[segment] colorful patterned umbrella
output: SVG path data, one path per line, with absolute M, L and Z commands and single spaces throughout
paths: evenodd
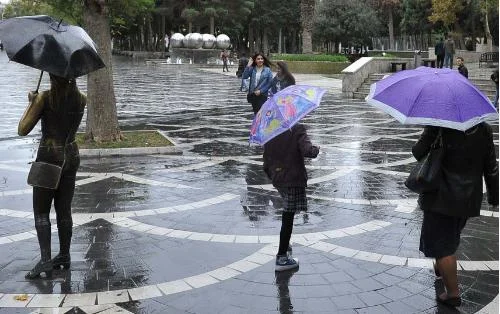
M 249 142 L 263 145 L 268 141 L 280 134 L 288 130 L 310 112 L 319 106 L 322 97 L 326 90 L 314 86 L 298 85 L 292 85 L 271 96 L 263 105 L 260 110 L 255 116 L 251 128 Z
M 486 120 L 498 120 L 498 115 L 491 101 L 467 79 L 456 71 L 448 69 L 440 69 L 425 67 L 420 67 L 413 70 L 400 71 L 376 83 L 372 84 L 370 93 L 366 98 L 367 102 L 389 114 L 404 124 L 432 125 L 464 131 Z

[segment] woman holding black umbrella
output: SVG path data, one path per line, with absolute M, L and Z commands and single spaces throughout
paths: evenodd
M 42 258 L 25 277 L 29 279 L 39 278 L 42 272 L 47 278 L 51 277 L 53 268 L 70 268 L 70 246 L 72 234 L 71 202 L 74 194 L 76 174 L 80 162 L 78 148 L 75 142 L 75 135 L 82 119 L 87 97 L 77 89 L 75 78 L 105 67 L 93 41 L 83 29 L 43 15 L 11 18 L 0 22 L 0 37 L 5 45 L 6 52 L 10 60 L 41 70 L 39 85 L 44 71 L 50 72 L 51 89 L 38 94 L 38 86 L 35 92 L 30 92 L 28 96 L 30 103 L 19 123 L 18 134 L 22 136 L 28 135 L 40 119 L 42 134 L 36 160 L 32 165 L 28 179 L 28 183 L 33 186 L 33 203 L 35 223 Z M 52 201 L 55 206 L 60 246 L 60 253 L 51 261 L 51 226 L 49 217 Z
M 59 184 L 55 189 L 35 184 L 33 186 L 33 205 L 36 230 L 41 253 L 41 258 L 34 268 L 25 275 L 27 279 L 39 278 L 41 273 L 45 273 L 46 279 L 51 277 L 53 268 L 70 268 L 70 246 L 72 234 L 72 227 L 71 204 L 75 187 L 76 174 L 80 161 L 78 149 L 75 139 L 75 135 L 82 119 L 86 102 L 86 96 L 79 91 L 76 85 L 75 79 L 68 79 L 50 74 L 51 89 L 40 93 L 30 92 L 28 96 L 30 104 L 24 113 L 18 127 L 18 134 L 22 136 L 29 134 L 36 124 L 41 120 L 42 134 L 36 160 L 62 166 L 62 172 L 59 179 Z M 59 254 L 51 260 L 51 225 L 49 216 L 52 202 L 54 202 L 56 214 L 60 248 Z

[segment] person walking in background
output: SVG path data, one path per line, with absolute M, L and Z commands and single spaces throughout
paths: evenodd
M 453 40 L 450 35 L 449 35 L 444 44 L 445 50 L 445 56 L 444 63 L 444 67 L 449 67 L 451 70 L 453 67 L 453 57 L 455 53 L 455 45 Z
M 24 113 L 18 125 L 18 134 L 23 137 L 30 133 L 40 119 L 42 123 L 41 130 L 42 134 L 36 160 L 63 166 L 58 188 L 52 189 L 37 186 L 33 186 L 33 205 L 36 230 L 41 253 L 41 259 L 32 270 L 27 273 L 25 278 L 30 279 L 38 278 L 43 271 L 48 278 L 52 277 L 52 268 L 70 268 L 70 247 L 73 225 L 71 211 L 71 205 L 75 187 L 76 173 L 80 163 L 78 147 L 75 141 L 75 135 L 82 119 L 86 102 L 86 96 L 79 91 L 76 85 L 75 79 L 67 79 L 50 74 L 51 88 L 39 94 L 30 92 L 28 96 L 31 103 Z M 52 202 L 55 208 L 60 248 L 59 254 L 51 261 L 51 224 L 49 218 Z
M 221 52 L 221 59 L 223 63 L 223 72 L 227 71 L 228 73 L 229 71 L 228 66 L 228 62 L 229 54 L 225 49 Z
M 493 103 L 494 105 L 497 109 L 498 111 L 499 92 L 499 70 L 497 69 L 492 73 L 490 77 L 491 79 L 495 84 L 496 90 L 495 97 Z
M 459 73 L 465 77 L 466 78 L 468 78 L 468 70 L 466 66 L 464 64 L 464 58 L 459 56 L 459 57 L 456 58 L 456 61 L 458 68 Z
M 241 78 L 246 66 L 248 62 L 248 59 L 245 52 L 242 52 L 239 59 L 238 64 L 238 68 L 236 74 L 238 78 Z
M 297 268 L 299 265 L 298 260 L 291 257 L 287 253 L 291 236 L 293 229 L 293 222 L 295 213 L 302 211 L 307 211 L 307 200 L 306 196 L 307 174 L 304 162 L 304 157 L 312 158 L 316 158 L 319 152 L 319 147 L 312 145 L 305 128 L 301 123 L 295 125 L 288 131 L 282 133 L 264 144 L 264 153 L 263 155 L 264 163 L 263 167 L 265 172 L 271 180 L 273 185 L 278 191 L 284 202 L 284 209 L 282 215 L 282 221 L 280 235 L 279 248 L 276 256 L 275 271 L 282 271 Z
M 268 94 L 272 95 L 275 94 L 281 90 L 291 85 L 295 85 L 295 79 L 291 73 L 289 72 L 288 67 L 286 63 L 282 61 L 278 61 L 277 64 L 277 72 L 273 79 L 271 83 L 270 93 Z
M 271 82 L 273 78 L 271 68 L 271 63 L 263 53 L 257 53 L 251 59 L 250 57 L 241 79 L 246 79 L 250 78 L 247 100 L 252 106 L 254 114 L 258 112 L 268 97 L 268 92 L 271 86 Z
M 412 153 L 417 160 L 424 158 L 428 153 L 437 136 L 441 133 L 443 145 L 446 149 L 441 163 L 442 177 L 438 190 L 419 194 L 418 202 L 423 212 L 423 220 L 422 224 L 419 249 L 427 257 L 434 258 L 436 262 L 434 268 L 436 276 L 441 276 L 446 290 L 436 298 L 438 302 L 453 307 L 460 306 L 461 300 L 457 276 L 457 263 L 456 252 L 460 242 L 460 235 L 467 222 L 468 218 L 479 216 L 483 197 L 483 175 L 487 189 L 487 200 L 490 205 L 498 206 L 499 196 L 499 186 L 498 165 L 496 160 L 492 129 L 487 123 L 481 123 L 465 131 L 456 130 L 431 126 L 426 126 L 419 140 L 412 148 Z
M 445 49 L 444 45 L 443 38 L 440 38 L 438 42 L 435 46 L 435 52 L 434 50 L 436 57 L 436 64 L 437 68 L 443 68 L 444 59 L 445 55 Z

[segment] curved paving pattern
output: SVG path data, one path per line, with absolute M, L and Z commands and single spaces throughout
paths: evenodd
M 391 313 L 448 312 L 434 301 L 435 293 L 443 290 L 441 282 L 434 279 L 431 262 L 418 252 L 420 213 L 414 194 L 405 189 L 402 183 L 412 166 L 411 147 L 421 133 L 419 128 L 404 126 L 360 101 L 340 99 L 332 88 L 319 109 L 304 120 L 314 141 L 321 145 L 321 155 L 306 164 L 310 174 L 308 191 L 310 212 L 297 216 L 293 234 L 294 254 L 302 261 L 299 272 L 275 275 L 273 264 L 280 224 L 281 200 L 261 170 L 261 148 L 248 145 L 246 138 L 251 116 L 244 94 L 237 92 L 238 81 L 234 78 L 189 67 L 151 67 L 116 58 L 115 73 L 120 124 L 125 128 L 158 128 L 173 138 L 184 155 L 160 155 L 117 158 L 82 159 L 74 202 L 74 234 L 71 272 L 57 271 L 53 280 L 24 281 L 24 273 L 36 262 L 38 250 L 31 212 L 31 190 L 24 181 L 36 147 L 36 135 L 22 139 L 15 135 L 17 121 L 25 106 L 25 92 L 35 84 L 36 72 L 10 62 L 0 74 L 18 87 L 15 92 L 8 84 L 0 87 L 0 93 L 9 105 L 1 108 L 0 153 L 0 291 L 0 313 L 11 313 L 14 306 L 19 313 L 63 313 L 77 306 L 82 312 L 183 313 L 292 313 Z M 484 203 L 480 217 L 469 220 L 459 251 L 459 278 L 465 302 L 460 311 L 467 313 L 494 311 L 498 306 L 498 210 Z M 338 86 L 335 80 L 314 80 L 325 87 Z M 14 295 L 27 293 L 26 301 L 14 301 Z M 498 123 L 494 123 L 495 139 L 498 146 Z M 5 55 L 0 53 L 0 62 L 6 63 Z M 54 234 L 53 247 L 59 246 Z M 299 82 L 307 76 L 298 76 Z

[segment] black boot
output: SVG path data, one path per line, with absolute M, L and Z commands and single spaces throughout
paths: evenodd
M 59 269 L 62 265 L 63 269 L 69 269 L 71 264 L 70 251 L 70 247 L 72 235 L 72 220 L 65 220 L 58 223 L 58 233 L 60 245 L 60 250 L 58 255 L 52 260 L 54 269 Z
M 44 261 L 39 261 L 32 270 L 29 271 L 25 276 L 26 279 L 33 279 L 40 278 L 41 273 L 45 273 L 45 278 L 47 279 L 51 279 L 52 277 L 52 272 L 53 268 L 51 259 L 48 261 L 42 262 Z
M 41 260 L 36 264 L 34 268 L 25 275 L 25 279 L 32 279 L 39 278 L 41 273 L 44 272 L 47 278 L 51 278 L 52 274 L 51 247 L 51 228 L 50 221 L 48 215 L 41 216 L 35 216 L 35 224 L 41 255 Z
M 60 269 L 61 265 L 63 269 L 69 269 L 71 264 L 71 259 L 69 254 L 63 254 L 59 253 L 54 259 L 52 259 L 53 268 L 56 269 Z

